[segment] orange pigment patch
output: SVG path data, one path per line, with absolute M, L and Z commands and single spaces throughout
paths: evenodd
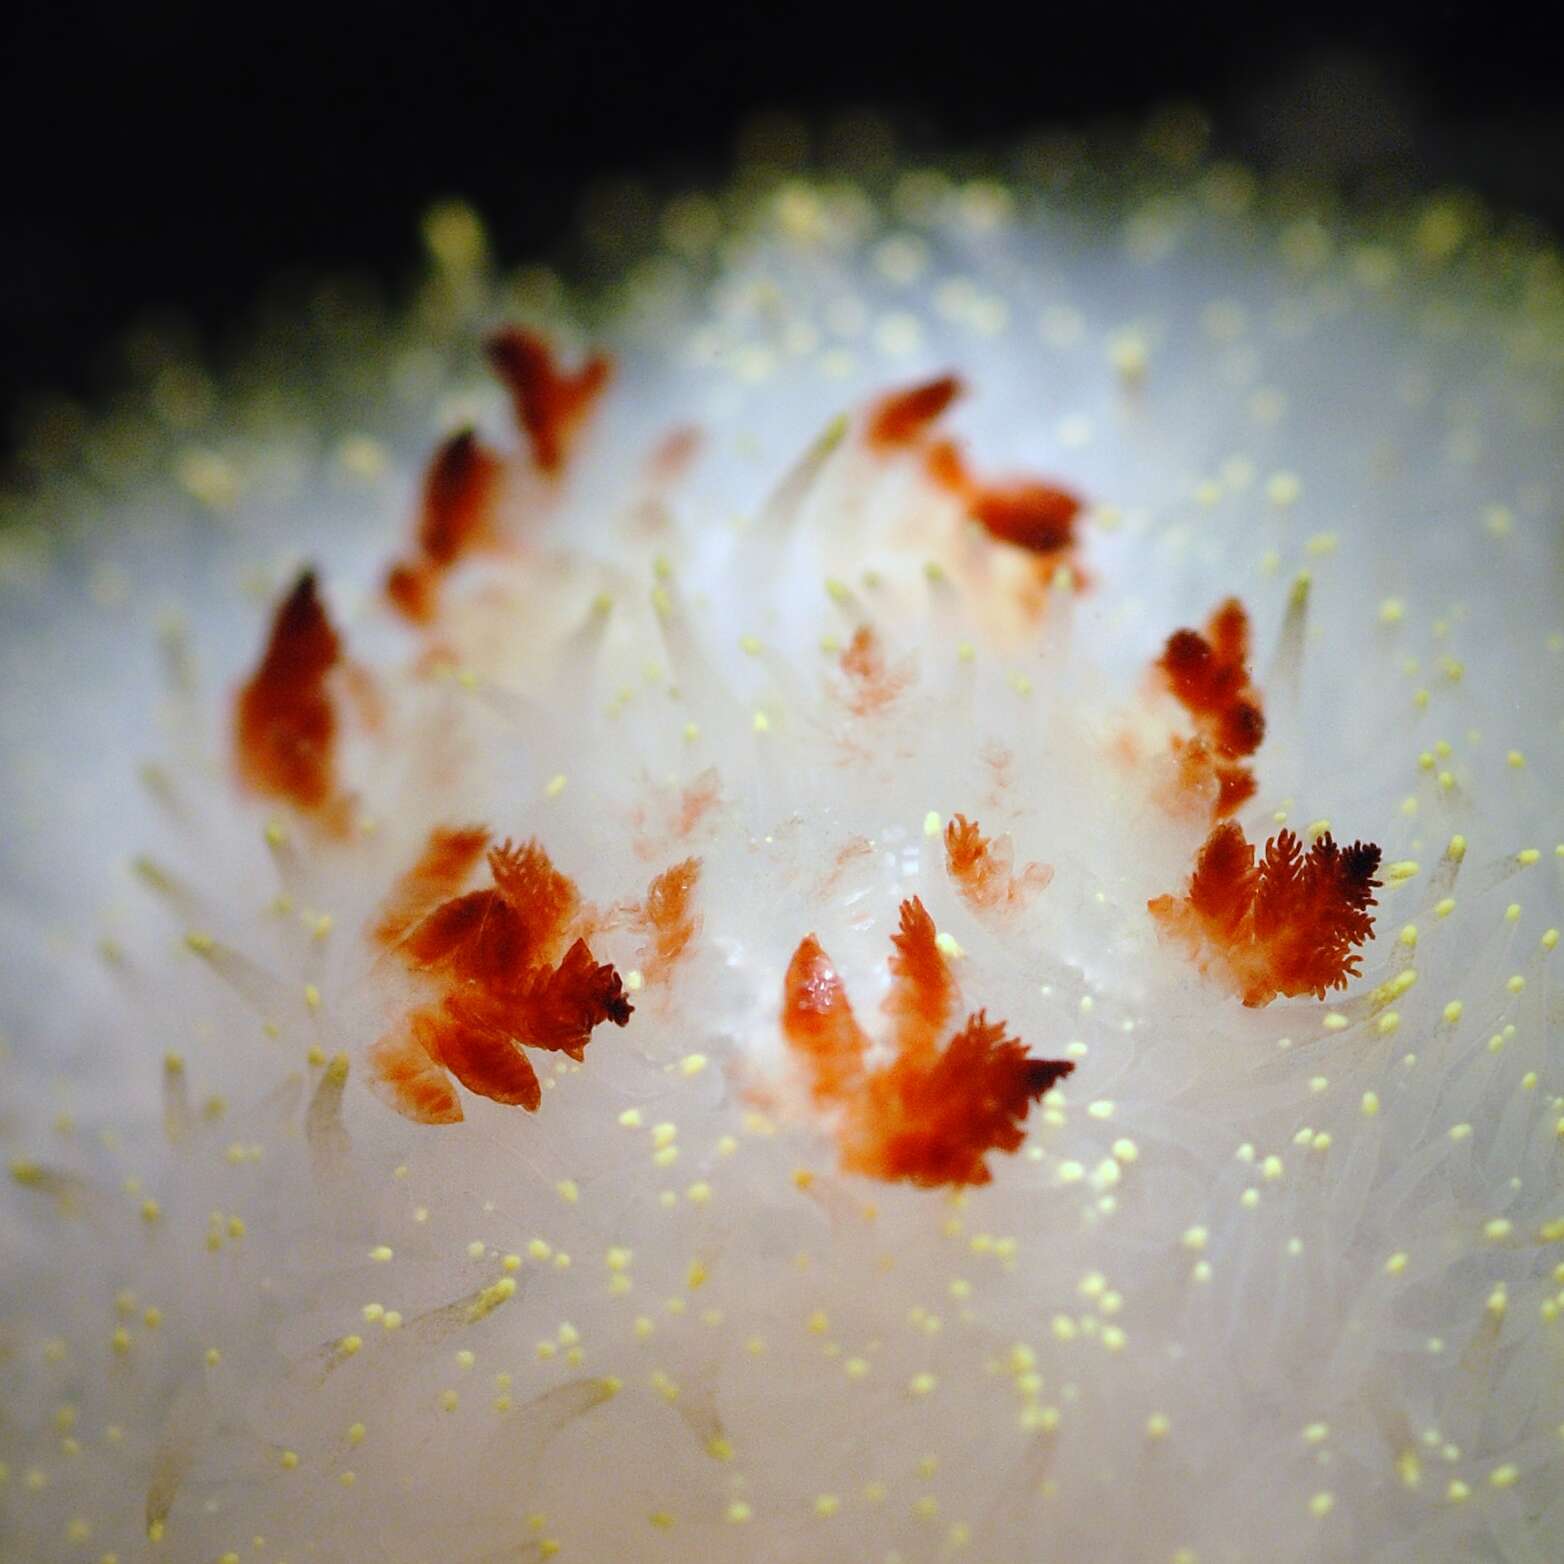
M 1185 896 L 1160 896 L 1147 905 L 1162 930 L 1185 946 L 1199 970 L 1227 986 L 1249 1006 L 1262 1006 L 1279 996 L 1324 998 L 1328 990 L 1344 988 L 1359 972 L 1358 948 L 1372 935 L 1380 848 L 1362 841 L 1340 848 L 1327 832 L 1304 853 L 1296 834 L 1285 830 L 1269 840 L 1259 861 L 1239 825 L 1229 820 L 1216 826 L 1201 849 Z
M 574 374 L 561 369 L 548 342 L 540 335 L 520 327 L 507 327 L 493 334 L 485 345 L 490 364 L 511 395 L 517 422 L 528 438 L 538 469 L 551 476 L 560 473 L 590 411 L 611 377 L 612 361 L 607 355 L 591 355 Z
M 623 1027 L 633 1012 L 614 966 L 596 962 L 584 938 L 570 938 L 581 908 L 579 892 L 534 840 L 518 847 L 508 841 L 486 854 L 493 887 L 454 894 L 483 851 L 479 831 L 468 829 L 434 833 L 422 857 L 391 891 L 375 933 L 402 925 L 394 950 L 405 966 L 426 981 L 435 998 L 407 1015 L 406 1030 L 381 1039 L 370 1058 L 380 1093 L 408 1117 L 423 1122 L 453 1122 L 462 1118 L 459 1102 L 449 1113 L 436 1088 L 447 1072 L 476 1095 L 535 1111 L 541 1100 L 541 1086 L 523 1048 L 555 1051 L 579 1061 L 595 1027 L 607 1020 Z
M 380 685 L 372 671 L 365 665 L 345 659 L 340 665 L 342 687 L 350 703 L 356 723 L 368 734 L 377 735 L 384 731 L 386 719 L 386 702 Z
M 1008 836 L 997 839 L 986 838 L 976 823 L 957 813 L 947 825 L 944 835 L 947 871 L 970 907 L 979 912 L 1015 912 L 1024 908 L 1052 880 L 1052 868 L 1036 862 L 1028 863 L 1019 876 L 1013 872 L 1013 846 Z
M 339 720 L 327 680 L 341 659 L 341 644 L 318 595 L 314 572 L 306 571 L 277 609 L 260 663 L 237 695 L 233 731 L 234 752 L 239 778 L 248 789 L 312 811 L 322 811 L 333 802 L 335 787 L 335 743 Z
M 1020 1147 L 1030 1106 L 1073 1070 L 1072 1062 L 1035 1059 L 982 1011 L 972 1014 L 942 1049 L 937 1041 L 956 1005 L 956 984 L 936 944 L 933 922 L 917 898 L 903 903 L 891 961 L 893 987 L 885 1007 L 893 1017 L 894 1060 L 877 1069 L 867 1067 L 868 1039 L 855 1018 L 839 975 L 813 934 L 801 941 L 785 976 L 781 1020 L 784 1038 L 804 1066 L 814 1103 L 837 1111 L 842 1165 L 845 1171 L 926 1186 L 984 1184 L 992 1179 L 984 1157 L 991 1151 L 1013 1152 Z
M 431 681 L 454 677 L 461 667 L 461 657 L 456 647 L 447 641 L 431 636 L 423 644 L 411 666 L 412 673 L 418 678 Z
M 640 958 L 644 978 L 649 985 L 666 980 L 699 931 L 700 919 L 693 909 L 694 894 L 700 877 L 701 859 L 689 858 L 671 867 L 652 880 L 637 920 L 649 938 Z
M 1213 794 L 1212 819 L 1224 819 L 1254 795 L 1257 785 L 1251 768 L 1243 762 L 1258 750 L 1266 730 L 1260 694 L 1249 679 L 1250 629 L 1247 613 L 1237 599 L 1228 599 L 1213 613 L 1203 633 L 1183 628 L 1170 636 L 1156 666 L 1169 691 L 1191 716 L 1198 736 L 1194 740 L 1174 739 L 1181 791 L 1194 797 Z
M 439 573 L 425 562 L 411 562 L 400 561 L 393 564 L 387 572 L 384 589 L 388 600 L 396 610 L 413 623 L 424 624 L 433 619 L 437 610 Z
M 955 375 L 947 375 L 905 390 L 887 394 L 871 406 L 865 435 L 870 448 L 881 452 L 914 447 L 920 443 L 931 427 L 963 392 L 962 382 Z
M 825 900 L 836 894 L 840 882 L 852 867 L 871 857 L 874 850 L 872 841 L 866 836 L 858 835 L 847 840 L 836 852 L 831 869 L 820 879 L 814 893 L 818 899 Z
M 651 802 L 634 806 L 629 813 L 634 850 L 639 858 L 649 861 L 661 858 L 672 845 L 686 842 L 701 830 L 721 802 L 721 780 L 717 768 L 709 767 L 675 792 L 672 788 L 654 790 Z
M 435 616 L 441 579 L 468 553 L 495 541 L 494 510 L 504 466 L 502 459 L 482 445 L 471 428 L 455 433 L 435 451 L 425 475 L 413 556 L 392 565 L 386 580 L 387 596 L 404 617 L 423 624 Z
M 846 696 L 849 708 L 857 717 L 870 715 L 888 706 L 906 689 L 912 678 L 911 666 L 888 669 L 880 639 L 868 625 L 860 625 L 855 631 L 848 647 L 841 655 L 839 665 L 849 680 Z
M 674 824 L 674 835 L 681 839 L 687 838 L 701 823 L 717 803 L 720 795 L 720 777 L 714 766 L 701 773 L 681 792 L 678 812 Z
M 683 426 L 672 431 L 656 446 L 648 463 L 648 476 L 655 483 L 673 483 L 686 473 L 699 454 L 703 441 L 702 433 L 696 426 Z
M 929 444 L 925 450 L 924 463 L 926 475 L 935 486 L 964 502 L 968 501 L 976 485 L 960 446 L 955 441 L 943 440 Z

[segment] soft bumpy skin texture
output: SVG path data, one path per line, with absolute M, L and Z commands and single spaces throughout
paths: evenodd
M 1184 121 L 1093 154 L 1042 142 L 995 178 L 876 163 L 854 178 L 749 169 L 730 193 L 631 209 L 662 234 L 585 334 L 550 273 L 492 274 L 477 222 L 454 207 L 430 220 L 431 273 L 410 313 L 388 323 L 351 290 L 323 289 L 221 391 L 167 342 L 141 341 L 149 394 L 94 426 L 59 412 L 38 433 L 35 510 L 0 533 L 4 836 L 0 1552 L 7 1560 L 408 1564 L 641 1561 L 1546 1564 L 1564 1534 L 1564 1066 L 1559 1057 L 1560 473 L 1564 273 L 1557 255 L 1462 197 L 1367 206 L 1203 161 Z

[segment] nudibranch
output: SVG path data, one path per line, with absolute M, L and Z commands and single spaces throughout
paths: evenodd
M 1564 260 L 1534 232 L 1455 194 L 1374 204 L 1209 157 L 1196 122 L 1176 115 L 1117 150 L 1035 143 L 1000 176 L 875 160 L 870 173 L 762 162 L 724 195 L 664 199 L 613 247 L 630 265 L 602 298 L 540 268 L 495 273 L 480 219 L 457 204 L 428 217 L 429 268 L 404 319 L 374 321 L 350 289 L 328 284 L 231 385 L 155 335 L 134 344 L 147 389 L 100 421 L 56 408 L 21 453 L 34 481 L 0 534 L 3 1233 L 0 1315 L 0 1555 L 41 1564 L 496 1564 L 507 1561 L 1240 1564 L 1542 1564 L 1564 1528 L 1564 1085 L 1556 956 L 1564 856 L 1558 433 L 1564 418 Z

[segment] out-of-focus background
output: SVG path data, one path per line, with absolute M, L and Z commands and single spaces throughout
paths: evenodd
M 1245 5 L 1057 3 L 851 6 L 842 0 L 743 0 L 668 7 L 641 0 L 443 0 L 431 5 L 213 4 L 210 0 L 27 2 L 0 25 L 5 164 L 0 260 L 0 453 L 6 452 L 35 392 L 94 398 L 114 380 L 113 338 L 136 320 L 170 305 L 216 343 L 266 283 L 296 269 L 365 271 L 392 280 L 414 262 L 416 213 L 452 192 L 472 197 L 492 219 L 508 256 L 544 251 L 572 222 L 584 183 L 626 169 L 720 171 L 738 127 L 761 109 L 813 117 L 858 105 L 885 109 L 916 135 L 995 139 L 1041 124 L 1135 115 L 1169 99 L 1194 98 L 1220 111 L 1225 133 L 1243 149 L 1292 159 L 1388 160 L 1429 186 L 1463 182 L 1564 228 L 1564 94 L 1546 10 L 1486 3 Z

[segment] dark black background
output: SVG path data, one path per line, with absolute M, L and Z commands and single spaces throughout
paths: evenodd
M 582 180 L 615 171 L 703 161 L 718 169 L 735 126 L 755 109 L 873 105 L 939 122 L 954 136 L 988 137 L 1042 123 L 1137 111 L 1174 96 L 1197 96 L 1263 133 L 1266 103 L 1323 79 L 1350 98 L 1356 78 L 1330 62 L 1362 59 L 1421 126 L 1414 153 L 1430 179 L 1466 178 L 1564 225 L 1564 154 L 1556 57 L 1543 18 L 1493 4 L 1242 6 L 1076 4 L 877 6 L 781 0 L 676 8 L 614 0 L 438 4 L 423 9 L 205 3 L 28 4 L 3 25 L 3 143 L 7 153 L 0 236 L 0 410 L 9 419 L 30 389 L 92 394 L 100 347 L 146 308 L 170 303 L 216 331 L 271 277 L 288 267 L 352 265 L 395 277 L 413 258 L 418 210 L 433 197 L 460 191 L 498 219 L 508 254 L 538 249 L 569 220 Z

